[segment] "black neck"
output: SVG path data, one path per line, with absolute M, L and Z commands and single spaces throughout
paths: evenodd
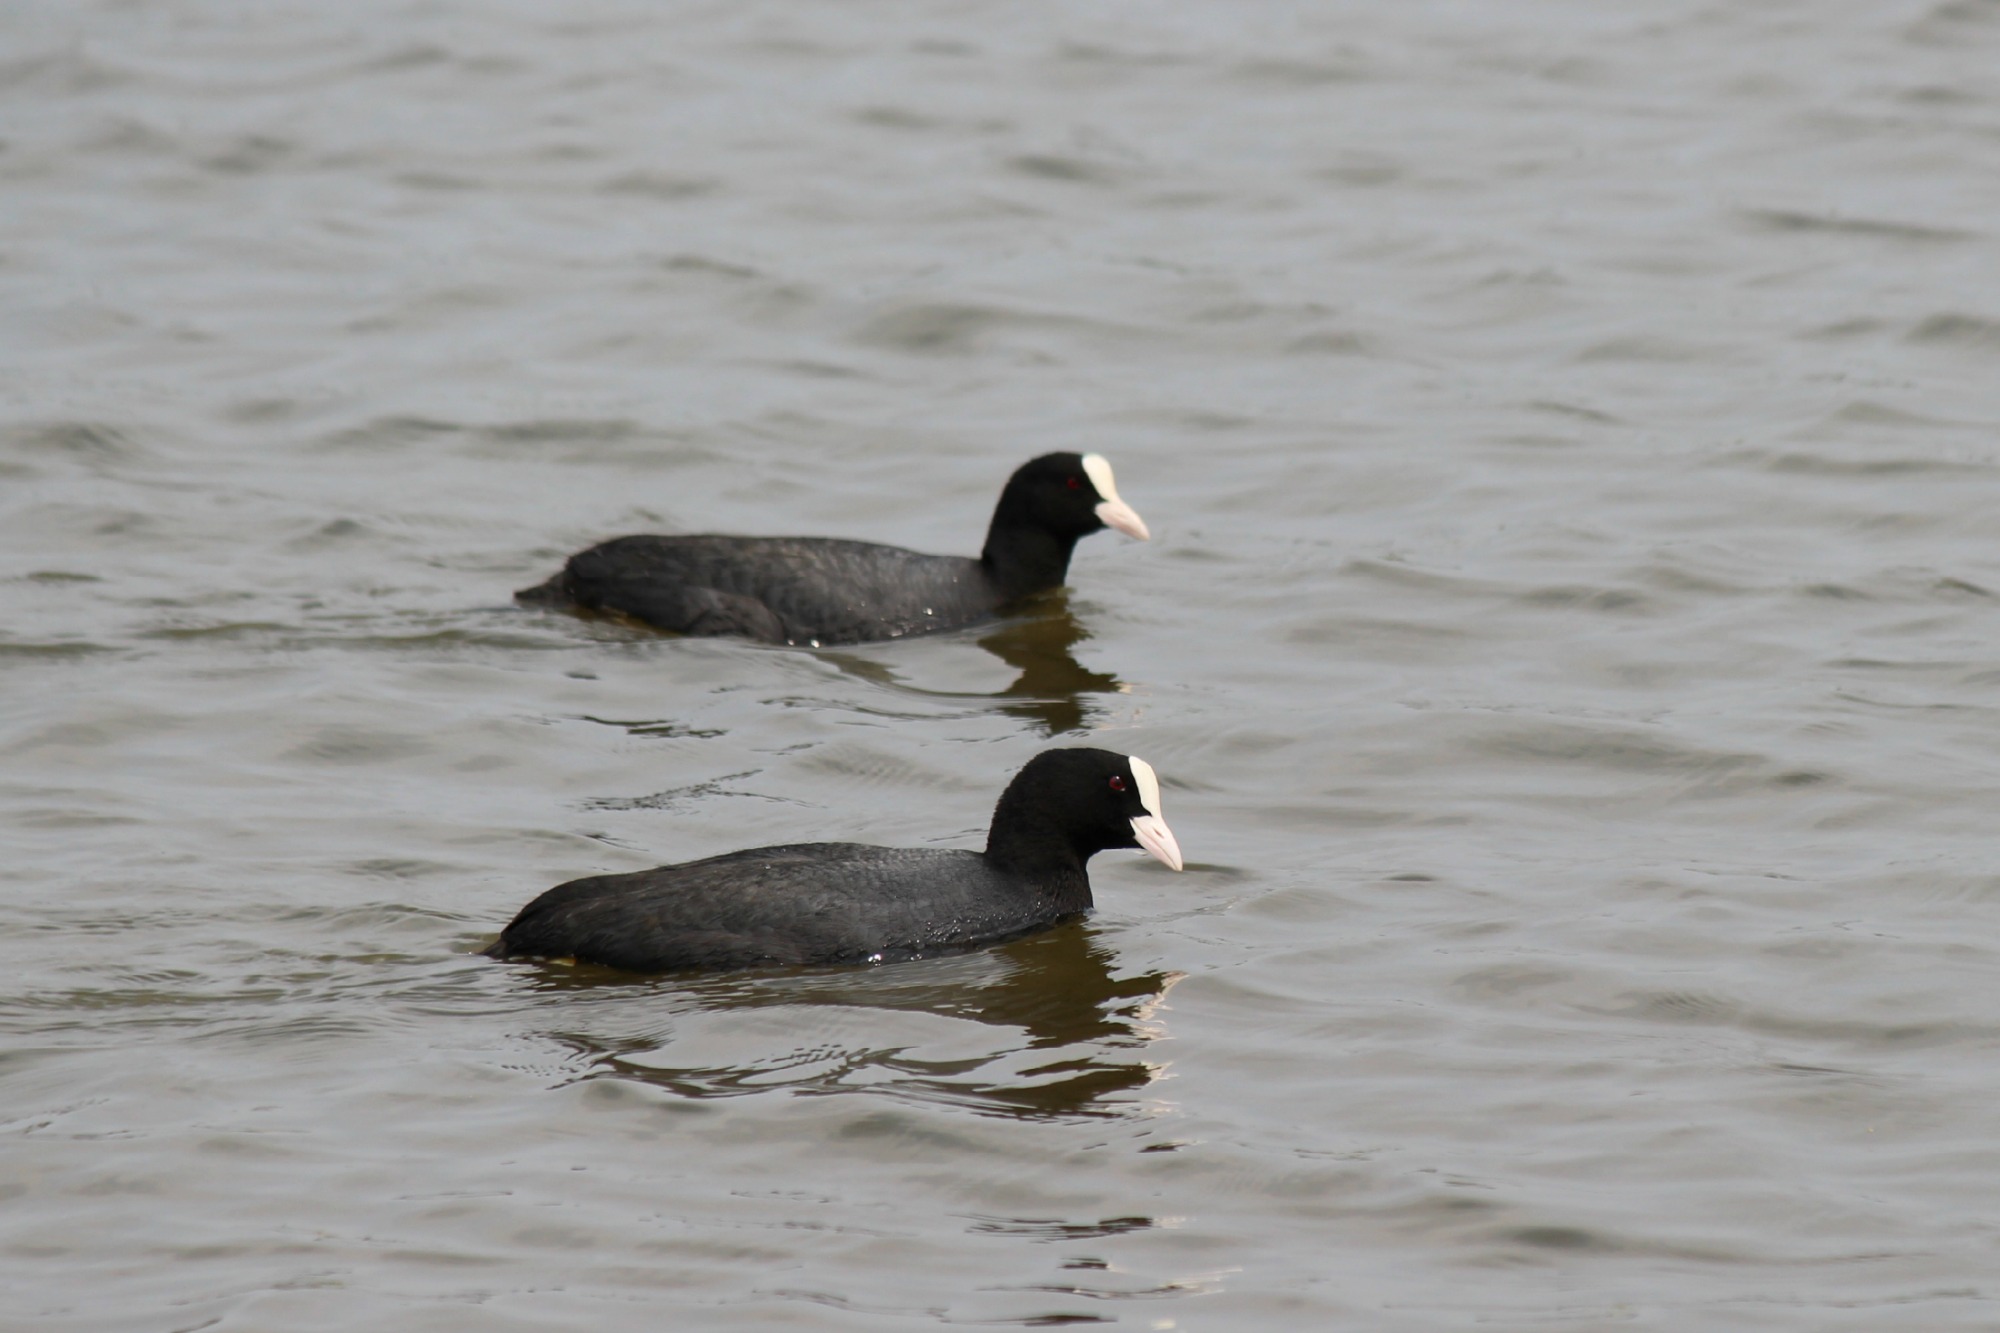
M 1076 538 L 1059 536 L 1045 529 L 1007 523 L 1003 515 L 995 513 L 980 560 L 1004 599 L 1010 600 L 1061 586 L 1065 581 Z
M 1093 903 L 1084 862 L 1097 847 L 1079 847 L 1066 827 L 1066 810 L 1057 808 L 1046 798 L 1027 796 L 1011 787 L 1001 798 L 991 823 L 985 856 L 995 867 L 1017 878 L 1029 880 L 1059 911 L 1086 911 Z
M 989 849 L 985 854 L 988 862 L 1015 879 L 1027 881 L 1052 911 L 1063 914 L 1087 911 L 1093 906 L 1091 887 L 1083 864 L 1073 857 L 1064 862 L 1034 858 L 1020 860 Z

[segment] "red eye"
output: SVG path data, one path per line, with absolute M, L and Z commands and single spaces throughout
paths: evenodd
M 1126 788 L 1126 784 L 1124 778 L 1119 775 L 1112 775 L 1109 779 L 1109 784 L 1112 791 L 1123 792 Z
M 1072 475 L 1067 478 L 1066 483 L 1070 489 L 1081 489 L 1082 484 L 1082 480 L 1079 476 Z

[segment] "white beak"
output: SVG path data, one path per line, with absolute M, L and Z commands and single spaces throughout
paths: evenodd
M 1121 500 L 1115 499 L 1104 500 L 1094 510 L 1097 517 L 1107 526 L 1139 540 L 1149 540 L 1150 535 L 1147 526 L 1137 512 Z
M 1082 459 L 1083 469 L 1101 498 L 1094 510 L 1095 515 L 1107 526 L 1139 540 L 1149 540 L 1149 531 L 1138 513 L 1118 497 L 1111 466 L 1102 455 L 1090 454 Z
M 1174 835 L 1162 818 L 1152 815 L 1141 815 L 1131 820 L 1134 835 L 1141 847 L 1156 859 L 1175 871 L 1183 870 L 1184 861 Z

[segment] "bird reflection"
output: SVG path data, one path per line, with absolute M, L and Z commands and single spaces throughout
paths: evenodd
M 1014 616 L 981 635 L 975 642 L 1020 673 L 1010 685 L 994 694 L 924 690 L 908 684 L 889 665 L 872 657 L 836 650 L 822 651 L 818 656 L 846 673 L 874 683 L 934 698 L 997 699 L 1000 711 L 1032 723 L 1048 736 L 1085 731 L 1092 711 L 1086 700 L 1089 695 L 1121 693 L 1128 687 L 1114 675 L 1085 669 L 1069 650 L 1091 636 L 1069 607 L 1067 590 L 1059 589 L 1017 603 Z
M 1133 1092 L 1154 1081 L 1159 1068 L 1137 1054 L 1160 1035 L 1155 1010 L 1180 973 L 1114 976 L 1114 958 L 1080 919 L 1023 939 L 964 955 L 874 968 L 790 969 L 724 975 L 642 979 L 604 969 L 544 967 L 528 973 L 536 990 L 591 993 L 593 1000 L 641 995 L 650 1016 L 647 1031 L 624 1037 L 575 1030 L 552 1034 L 580 1057 L 584 1078 L 631 1078 L 696 1099 L 784 1089 L 800 1092 L 874 1091 L 970 1106 L 986 1113 L 1036 1119 L 1129 1114 Z M 712 1067 L 676 1066 L 672 1020 L 778 1006 L 816 1006 L 926 1013 L 1018 1031 L 978 1054 L 956 1059 L 919 1058 L 906 1046 L 832 1048 L 825 1042 L 823 1025 L 801 1024 L 822 1034 L 791 1050 L 747 1050 L 744 1064 Z
M 1068 607 L 1066 591 L 1058 590 L 1038 599 L 1037 614 L 1011 620 L 979 639 L 980 645 L 1022 674 L 997 696 L 1008 701 L 1001 705 L 1002 711 L 1039 725 L 1048 736 L 1083 730 L 1087 716 L 1084 695 L 1121 692 L 1125 686 L 1114 675 L 1088 670 L 1076 661 L 1070 649 L 1090 636 Z

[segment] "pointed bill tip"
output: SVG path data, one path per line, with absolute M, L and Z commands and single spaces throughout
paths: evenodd
M 1131 819 L 1133 833 L 1141 848 L 1174 871 L 1181 871 L 1184 867 L 1183 857 L 1173 833 L 1162 819 L 1154 815 L 1142 815 Z
M 1150 534 L 1146 525 L 1137 512 L 1122 500 L 1112 498 L 1101 501 L 1095 508 L 1095 514 L 1105 525 L 1141 541 L 1150 540 Z

